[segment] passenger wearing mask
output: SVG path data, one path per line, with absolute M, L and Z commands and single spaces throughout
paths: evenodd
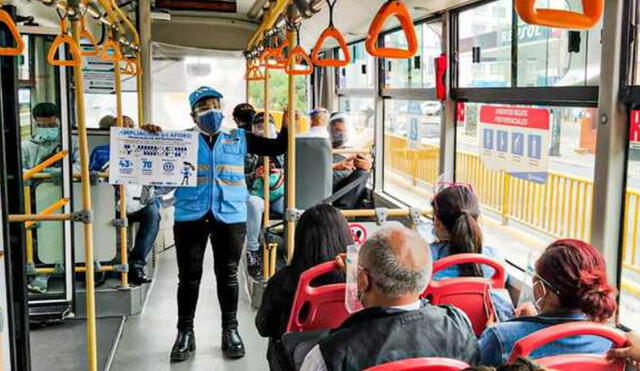
M 285 332 L 290 315 L 299 279 L 302 273 L 310 268 L 325 262 L 331 261 L 339 254 L 346 252 L 346 247 L 354 243 L 348 224 L 342 213 L 330 205 L 320 204 L 309 209 L 302 215 L 296 227 L 295 236 L 295 244 L 296 248 L 290 265 L 285 267 L 270 279 L 263 295 L 263 300 L 256 317 L 256 326 L 261 336 L 269 338 L 269 349 L 267 354 L 270 364 L 275 361 L 275 344 Z M 335 283 L 344 282 L 345 278 L 343 273 L 335 272 L 318 278 L 313 284 L 317 286 Z
M 251 104 L 247 103 L 243 103 L 236 106 L 233 111 L 232 115 L 234 121 L 238 127 L 238 128 L 248 130 L 246 131 L 251 131 L 251 126 L 253 122 L 256 112 L 254 108 Z
M 312 110 L 309 114 L 311 122 L 310 128 L 307 132 L 301 133 L 296 136 L 299 138 L 329 138 L 329 134 L 327 129 L 329 116 L 328 115 L 328 111 L 324 108 L 319 108 Z
M 363 154 L 346 155 L 335 153 L 333 157 L 333 194 L 355 182 L 359 182 L 358 185 L 346 194 L 334 202 L 334 206 L 343 209 L 354 209 L 358 207 L 366 195 L 366 185 L 373 165 L 370 157 Z M 348 148 L 350 126 L 347 115 L 343 113 L 333 113 L 329 122 L 329 128 L 330 138 L 333 150 Z
M 134 185 L 126 185 L 126 199 L 127 219 L 129 223 L 139 222 L 139 226 L 132 249 L 129 253 L 128 261 L 130 269 L 128 274 L 130 282 L 136 285 L 151 283 L 151 278 L 144 272 L 148 261 L 148 256 L 152 249 L 159 232 L 161 218 L 159 201 L 156 196 L 154 187 Z M 90 156 L 90 171 L 107 172 L 109 167 L 110 147 L 109 143 L 95 147 Z M 107 115 L 100 120 L 100 129 L 107 130 L 117 125 L 117 117 Z M 136 125 L 129 116 L 123 116 L 123 127 L 132 128 Z
M 434 261 L 445 258 L 452 255 L 466 253 L 482 254 L 500 261 L 504 263 L 504 259 L 497 250 L 483 244 L 483 235 L 479 225 L 480 209 L 479 201 L 470 185 L 460 183 L 451 185 L 437 192 L 431 204 L 434 212 L 434 228 L 437 241 L 429 245 Z M 454 266 L 434 274 L 433 280 L 441 280 L 446 278 L 465 277 L 480 277 L 491 278 L 495 272 L 493 268 L 483 265 L 468 264 L 459 266 Z
M 21 151 L 22 165 L 23 169 L 30 169 L 41 163 L 48 158 L 62 150 L 62 142 L 61 137 L 62 131 L 60 123 L 60 112 L 58 108 L 54 103 L 39 103 L 33 108 L 32 113 L 34 125 L 31 138 L 21 142 Z M 72 142 L 72 149 L 70 154 L 70 158 L 73 164 L 77 167 L 78 157 L 78 145 L 75 139 Z M 60 168 L 61 161 L 51 167 L 51 169 Z
M 419 297 L 431 279 L 432 263 L 426 244 L 417 233 L 404 227 L 389 226 L 382 228 L 372 235 L 359 250 L 357 287 L 359 297 L 365 309 L 352 315 L 338 328 L 334 330 L 307 354 L 301 367 L 302 371 L 340 370 L 345 371 L 363 370 L 376 365 L 403 359 L 425 357 L 440 357 L 457 359 L 474 364 L 478 354 L 478 345 L 469 320 L 463 312 L 450 306 L 434 306 L 425 301 L 421 301 Z M 340 265 L 345 263 L 338 258 Z
M 586 242 L 570 239 L 556 241 L 547 247 L 535 265 L 535 273 L 533 277 L 533 294 L 535 302 L 524 304 L 516 310 L 516 318 L 487 328 L 480 338 L 481 364 L 497 366 L 506 362 L 516 342 L 526 336 L 544 328 L 558 324 L 577 321 L 594 321 L 603 322 L 609 319 L 616 311 L 615 290 L 608 284 L 604 259 L 596 249 Z M 530 355 L 534 359 L 554 355 L 580 353 L 605 354 L 613 344 L 608 340 L 595 336 L 577 336 L 559 340 L 539 348 Z
M 245 347 L 238 331 L 237 313 L 239 289 L 238 278 L 238 267 L 245 241 L 246 233 L 248 191 L 244 175 L 244 161 L 248 153 L 271 157 L 281 155 L 287 151 L 287 130 L 285 126 L 276 139 L 263 138 L 241 129 L 227 131 L 222 129 L 224 116 L 221 110 L 223 95 L 214 88 L 203 86 L 192 93 L 189 97 L 192 118 L 199 133 L 198 158 L 198 183 L 196 187 L 182 187 L 175 190 L 175 216 L 174 235 L 178 267 L 178 334 L 171 352 L 171 360 L 175 362 L 187 360 L 196 349 L 194 326 L 194 318 L 198 299 L 206 246 L 210 239 L 213 250 L 218 299 L 222 317 L 222 351 L 226 357 L 234 359 L 245 356 Z M 152 133 L 161 129 L 156 126 L 148 125 L 144 128 Z
M 262 158 L 256 155 L 250 154 L 246 156 L 245 165 L 245 172 L 250 193 L 249 199 L 247 203 L 247 262 L 249 274 L 255 279 L 259 281 L 262 273 L 261 264 L 260 243 L 259 239 L 262 225 L 264 209 L 264 195 L 263 178 L 264 168 Z M 270 158 L 270 211 L 283 215 L 284 213 L 284 205 L 285 177 L 283 168 L 284 158 L 281 156 Z M 251 129 L 256 136 L 264 136 L 264 113 L 261 112 L 256 115 Z M 275 138 L 277 134 L 274 120 L 270 116 L 269 123 L 269 138 Z

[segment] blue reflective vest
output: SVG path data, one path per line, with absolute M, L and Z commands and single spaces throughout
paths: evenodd
M 247 216 L 246 204 L 248 196 L 244 172 L 244 159 L 247 152 L 247 144 L 244 130 L 240 129 L 229 132 L 220 132 L 212 150 L 202 135 L 199 136 L 198 159 L 198 176 L 197 187 L 182 187 L 177 189 L 175 193 L 175 218 L 176 222 L 194 221 L 202 218 L 210 211 L 217 220 L 223 223 L 229 224 L 246 222 Z

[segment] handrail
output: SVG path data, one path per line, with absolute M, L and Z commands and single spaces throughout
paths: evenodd
M 558 9 L 539 9 L 535 7 L 535 0 L 515 0 L 515 8 L 518 14 L 523 21 L 529 24 L 549 27 L 582 30 L 589 29 L 597 24 L 602 17 L 604 9 L 604 0 L 582 0 L 582 5 L 583 13 L 576 12 Z
M 297 122 L 295 116 L 296 107 L 295 92 L 295 85 L 296 79 L 294 75 L 288 75 L 288 102 L 287 106 L 288 124 L 288 131 L 287 154 L 288 158 L 286 171 L 287 181 L 286 189 L 287 195 L 287 210 L 295 210 L 296 206 L 296 144 Z M 286 239 L 287 262 L 290 263 L 294 253 L 295 246 L 295 221 L 292 219 L 287 221 Z M 290 51 L 297 41 L 296 33 L 298 31 L 292 27 L 287 28 L 287 41 Z M 291 60 L 287 59 L 287 66 L 291 65 Z
M 39 221 L 63 221 L 72 220 L 73 218 L 72 214 L 60 214 L 38 215 L 16 214 L 12 214 L 8 216 L 8 221 L 14 223 L 22 223 L 30 221 L 38 222 Z
M 330 26 L 324 30 L 317 41 L 315 46 L 313 47 L 311 59 L 314 65 L 322 67 L 345 67 L 351 62 L 351 55 L 346 40 L 340 31 L 333 26 Z M 344 59 L 336 58 L 320 58 L 320 53 L 324 44 L 328 38 L 332 38 L 336 40 L 344 55 Z
M 14 47 L 0 47 L 0 56 L 19 56 L 23 52 L 25 44 L 21 37 L 16 25 L 11 16 L 5 11 L 0 8 L 0 23 L 5 25 L 9 31 L 14 41 L 15 45 Z
M 366 48 L 369 54 L 375 57 L 382 58 L 400 58 L 405 59 L 413 57 L 418 52 L 418 42 L 414 24 L 410 14 L 406 6 L 399 0 L 389 0 L 380 9 L 376 15 L 370 26 L 365 43 Z M 390 16 L 395 16 L 399 22 L 407 40 L 408 45 L 407 49 L 390 48 L 386 47 L 382 48 L 378 48 L 378 40 L 380 35 L 387 20 Z
M 67 34 L 67 29 L 66 20 L 62 19 L 60 22 L 61 33 L 55 38 L 49 50 L 47 58 L 48 63 L 54 66 L 65 67 L 76 67 L 81 66 L 82 54 L 77 42 L 75 42 L 73 38 Z M 55 59 L 56 53 L 62 44 L 67 44 L 71 56 L 71 60 Z
M 40 173 L 44 170 L 62 159 L 68 154 L 68 150 L 62 150 L 27 171 L 23 175 L 23 180 L 29 180 L 35 176 L 33 175 Z
M 251 81 L 264 81 L 265 79 L 265 74 L 261 71 L 259 67 L 253 66 L 255 67 L 250 67 L 246 75 L 246 80 Z
M 285 72 L 290 75 L 310 75 L 313 71 L 313 64 L 308 55 L 303 48 L 298 44 L 291 52 L 288 58 L 287 63 L 285 67 Z M 306 62 L 306 68 L 304 64 L 300 62 Z M 301 68 L 295 67 L 297 66 L 301 66 Z
M 262 53 L 261 58 L 264 64 L 266 69 L 284 69 L 286 62 L 283 62 L 278 53 L 278 49 L 274 48 L 265 48 L 264 52 Z
M 101 60 L 112 62 L 120 62 L 123 58 L 122 52 L 119 44 L 113 40 L 107 40 L 103 45 L 101 52 L 99 56 Z M 113 55 L 109 55 L 109 50 L 113 50 Z
M 60 208 L 64 206 L 69 203 L 70 200 L 67 198 L 62 198 L 37 214 L 42 216 L 51 214 Z M 31 226 L 36 223 L 32 220 L 25 222 L 25 228 L 29 228 Z
M 130 76 L 136 76 L 140 72 L 137 60 L 128 58 L 122 58 L 125 63 L 125 67 L 121 72 L 122 74 Z
M 278 2 L 276 4 L 271 6 L 264 16 L 262 22 L 254 32 L 254 33 L 250 40 L 249 39 L 247 50 L 251 50 L 253 46 L 258 45 L 263 38 L 266 31 L 270 30 L 274 26 L 289 4 L 292 0 L 275 0 Z
M 88 40 L 91 44 L 93 50 L 87 51 L 81 51 L 81 55 L 86 57 L 87 56 L 96 56 L 100 53 L 100 49 L 95 38 L 92 33 L 87 26 L 86 21 L 86 17 L 84 16 L 80 18 L 81 25 L 80 38 Z

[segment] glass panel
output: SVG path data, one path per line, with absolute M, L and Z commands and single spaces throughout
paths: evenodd
M 390 59 L 385 61 L 385 88 L 430 88 L 435 86 L 435 68 L 434 59 L 440 55 L 442 51 L 442 42 L 441 38 L 442 28 L 442 22 L 432 22 L 416 25 L 416 31 L 418 36 L 419 46 L 418 53 L 414 58 L 408 59 Z M 399 31 L 385 36 L 385 45 L 397 48 L 406 48 L 406 40 L 403 32 Z
M 518 87 L 575 86 L 597 86 L 599 82 L 599 73 L 601 50 L 601 38 L 602 22 L 591 31 L 571 32 L 566 30 L 529 25 L 518 19 Z M 581 11 L 581 2 L 577 0 L 544 0 L 537 3 L 540 7 Z
M 383 187 L 385 192 L 412 206 L 428 208 L 431 198 L 433 185 L 439 177 L 439 160 L 441 116 L 441 103 L 434 101 L 389 100 L 385 100 L 385 115 L 384 126 L 385 130 L 384 151 L 384 183 Z
M 460 87 L 509 87 L 511 79 L 511 38 L 512 16 L 512 0 L 498 0 L 493 2 L 464 11 L 459 14 L 458 23 L 459 41 L 458 39 L 459 57 L 458 75 Z
M 502 106 L 475 103 L 462 106 L 463 113 L 458 114 L 456 160 L 456 180 L 473 184 L 482 204 L 485 239 L 486 244 L 499 249 L 506 258 L 522 267 L 530 261 L 530 254 L 536 254 L 554 239 L 568 237 L 590 241 L 591 225 L 596 129 L 596 110 L 591 108 Z
M 376 66 L 374 58 L 366 52 L 364 42 L 349 45 L 352 60 L 349 65 L 339 70 L 339 87 L 345 89 L 375 89 L 375 70 Z M 340 58 L 344 58 L 342 51 L 339 51 Z
M 627 172 L 627 191 L 625 197 L 625 213 L 623 225 L 624 231 L 623 235 L 622 258 L 621 294 L 620 303 L 620 323 L 635 330 L 640 330 L 640 110 L 632 110 L 630 124 L 630 141 Z
M 284 71 L 278 70 L 272 70 L 270 73 L 269 88 L 270 86 L 270 110 L 282 112 L 288 105 L 288 76 Z M 251 104 L 260 109 L 264 109 L 264 81 L 253 81 L 249 83 L 249 95 L 248 99 Z M 304 110 L 308 103 L 306 78 L 303 76 L 296 76 L 296 107 L 300 110 Z
M 351 124 L 353 127 L 353 132 L 349 136 L 348 146 L 356 148 L 372 148 L 374 143 L 374 127 L 375 107 L 374 98 L 358 97 L 340 97 L 339 102 L 340 111 L 348 114 Z

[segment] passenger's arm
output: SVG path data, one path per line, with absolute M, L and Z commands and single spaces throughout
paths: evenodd
M 263 156 L 268 156 L 272 157 L 281 155 L 287 152 L 288 144 L 288 129 L 284 126 L 276 139 L 272 139 L 259 136 L 252 133 L 246 132 L 247 148 L 247 152 Z
M 480 358 L 480 364 L 487 366 L 498 366 L 504 363 L 503 360 L 503 352 L 502 345 L 499 340 L 493 328 L 487 328 L 482 334 L 479 340 Z
M 626 358 L 636 363 L 636 366 L 640 366 L 640 334 L 635 332 L 631 332 L 627 334 L 628 346 L 623 348 L 613 349 L 608 352 L 608 357 L 613 358 Z
M 302 365 L 299 371 L 327 371 L 327 367 L 324 359 L 321 352 L 319 345 L 316 345 L 306 356 Z
M 263 295 L 263 300 L 256 316 L 255 323 L 257 330 L 262 337 L 279 338 L 281 334 L 278 334 L 277 321 L 272 320 L 277 317 L 282 309 L 273 301 L 278 298 L 279 293 L 275 292 L 273 279 L 267 286 Z

